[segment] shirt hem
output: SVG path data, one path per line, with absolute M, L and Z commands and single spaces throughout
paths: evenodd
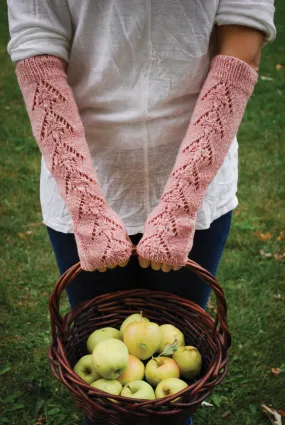
M 225 206 L 217 211 L 212 220 L 206 225 L 199 225 L 199 223 L 196 223 L 195 230 L 208 230 L 213 222 L 214 221 L 218 219 L 222 216 L 226 214 L 234 209 L 238 206 L 238 200 L 236 196 L 235 199 Z
M 68 223 L 68 224 L 56 221 L 50 218 L 43 218 L 43 223 L 48 227 L 56 231 L 67 234 L 70 233 L 74 233 L 72 224 Z

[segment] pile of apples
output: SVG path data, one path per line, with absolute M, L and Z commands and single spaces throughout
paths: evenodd
M 119 330 L 111 327 L 107 327 L 94 331 L 87 340 L 87 349 L 90 354 L 83 356 L 77 363 L 74 368 L 75 373 L 79 376 L 88 384 L 95 388 L 114 395 L 120 395 L 124 397 L 149 400 L 170 396 L 182 390 L 188 386 L 186 382 L 180 379 L 180 376 L 188 380 L 196 377 L 200 372 L 202 365 L 202 358 L 197 348 L 190 346 L 185 346 L 184 334 L 177 328 L 170 324 L 159 325 L 150 321 L 140 313 L 130 315 L 124 321 Z

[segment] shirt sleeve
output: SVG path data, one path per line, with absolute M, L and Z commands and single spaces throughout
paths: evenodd
M 276 29 L 274 23 L 274 15 L 275 9 L 274 4 L 274 0 L 220 0 L 217 11 L 215 22 L 218 26 L 223 25 L 241 25 L 251 27 L 261 31 L 266 35 L 266 42 L 270 42 L 274 40 L 276 36 Z
M 66 0 L 8 0 L 8 15 L 10 35 L 10 40 L 8 44 L 8 52 L 14 62 L 40 55 L 53 55 L 61 58 L 68 62 L 69 56 L 70 42 L 72 35 L 72 23 L 70 14 Z

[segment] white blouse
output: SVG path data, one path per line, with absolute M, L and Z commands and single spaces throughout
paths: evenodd
M 189 123 L 202 84 L 208 71 L 215 25 L 235 24 L 248 26 L 264 31 L 267 41 L 272 41 L 275 36 L 273 0 L 65 0 L 8 0 L 10 33 L 11 37 L 8 47 L 12 60 L 17 61 L 41 54 L 55 55 L 68 61 L 68 79 L 73 91 L 85 129 L 87 141 L 97 174 L 108 203 L 122 218 L 130 235 L 142 232 L 147 216 L 158 202 L 175 161 L 176 155 Z M 234 139 L 223 165 L 209 186 L 198 214 L 196 229 L 207 229 L 211 222 L 237 206 L 238 154 L 238 140 Z M 66 233 L 72 232 L 72 222 L 67 208 L 59 193 L 54 179 L 47 168 L 43 158 L 41 177 L 41 201 L 44 223 L 55 230 Z

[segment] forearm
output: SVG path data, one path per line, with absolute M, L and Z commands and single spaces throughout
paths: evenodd
M 265 35 L 261 31 L 248 27 L 236 25 L 224 25 L 217 27 L 217 54 L 235 57 L 245 62 L 258 72 L 261 54 L 261 50 L 265 39 Z
M 129 256 L 131 252 L 131 245 L 127 238 L 126 232 L 120 219 L 108 205 L 105 200 L 95 172 L 85 136 L 84 128 L 82 124 L 72 90 L 67 81 L 65 61 L 56 57 L 47 55 L 48 56 L 39 56 L 21 61 L 17 65 L 17 76 L 31 122 L 34 136 L 45 159 L 47 166 L 54 177 L 61 195 L 65 202 L 72 217 L 74 231 L 82 267 L 86 270 L 92 270 L 124 262 Z
M 188 254 L 192 247 L 197 213 L 208 186 L 218 171 L 223 162 L 241 121 L 248 100 L 254 87 L 258 75 L 247 63 L 231 56 L 219 55 L 213 59 L 209 73 L 199 95 L 191 121 L 185 137 L 180 148 L 176 162 L 160 202 L 148 219 L 145 229 L 143 238 L 138 247 L 138 253 L 143 257 L 162 263 L 178 266 L 186 263 Z

